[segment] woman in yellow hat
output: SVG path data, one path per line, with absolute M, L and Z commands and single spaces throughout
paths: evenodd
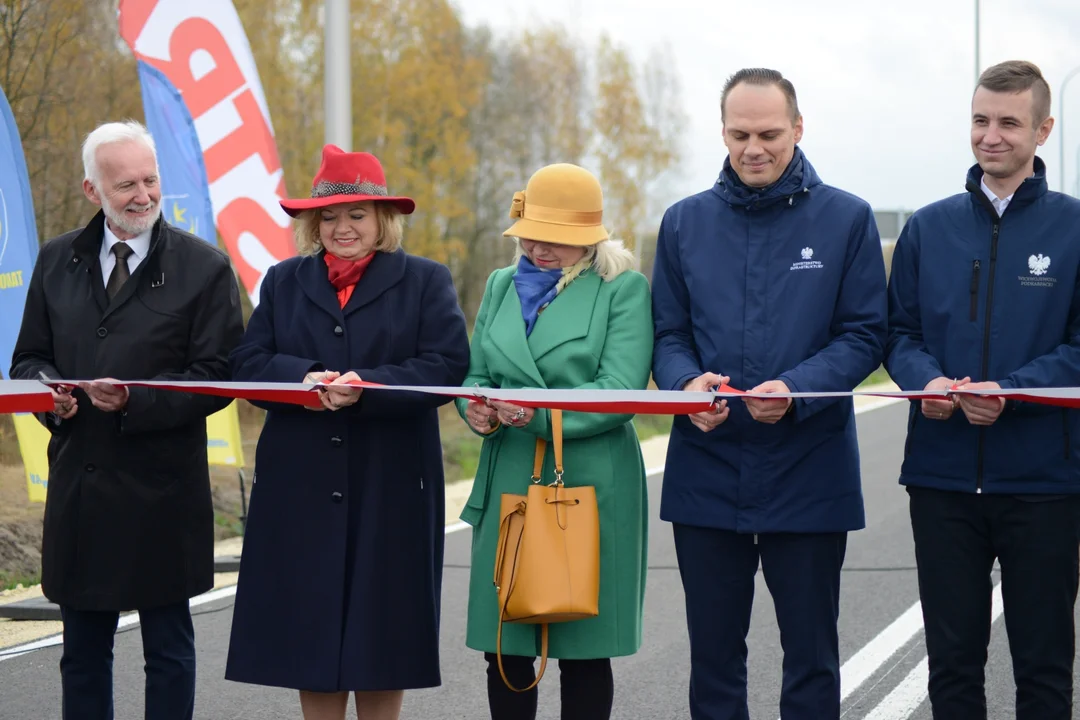
M 517 221 L 504 233 L 517 244 L 516 263 L 490 275 L 475 325 L 466 387 L 644 390 L 649 380 L 653 341 L 650 289 L 647 279 L 633 268 L 633 255 L 610 237 L 602 222 L 602 190 L 596 178 L 583 167 L 557 163 L 535 172 L 523 192 L 515 192 L 510 215 Z M 644 463 L 631 415 L 566 412 L 563 420 L 566 485 L 586 484 L 595 486 L 600 518 L 600 588 L 598 617 L 549 625 L 549 657 L 560 659 L 562 718 L 601 720 L 610 716 L 613 692 L 610 658 L 636 653 L 641 643 L 647 543 L 647 501 Z M 485 654 L 488 664 L 488 693 L 492 719 L 528 720 L 536 715 L 537 690 L 518 693 L 505 685 L 495 659 L 499 611 L 492 576 L 499 530 L 501 494 L 528 492 L 537 438 L 551 439 L 550 413 L 505 403 L 458 400 L 458 410 L 473 431 L 484 437 L 479 467 L 470 498 L 460 518 L 474 527 L 466 645 Z M 501 653 L 508 680 L 517 688 L 528 687 L 535 677 L 534 661 L 540 649 L 538 625 L 503 624 Z

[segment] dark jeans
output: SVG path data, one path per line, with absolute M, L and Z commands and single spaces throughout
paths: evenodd
M 193 626 L 187 601 L 178 604 L 139 611 L 146 672 L 145 699 L 145 720 L 192 720 L 195 689 L 195 651 Z M 61 606 L 64 640 L 61 664 L 63 720 L 112 720 L 114 716 L 112 667 L 113 663 L 113 642 L 119 616 L 116 612 L 81 611 Z
M 758 561 L 774 602 L 784 656 L 780 711 L 784 720 L 837 720 L 840 710 L 840 670 L 837 626 L 839 611 L 840 572 L 846 552 L 847 533 L 799 534 L 767 534 L 755 536 L 728 531 L 674 524 L 674 539 L 685 595 L 691 658 L 689 701 L 692 720 L 749 720 L 747 701 L 747 645 Z
M 987 716 L 983 677 L 991 631 L 992 566 L 995 558 L 999 561 L 1005 621 L 1016 684 L 1016 720 L 1066 720 L 1071 717 L 1074 652 L 1074 613 L 1080 565 L 1080 496 L 1038 502 L 1010 496 L 948 492 L 909 487 L 910 509 L 929 663 L 929 694 L 935 720 L 984 720 Z
M 561 720 L 606 720 L 610 717 L 613 699 L 613 677 L 609 659 L 570 660 L 559 659 L 560 674 Z M 495 653 L 485 653 L 489 706 L 492 720 L 532 720 L 536 717 L 538 692 L 536 688 L 524 693 L 515 692 L 506 686 L 500 674 Z M 507 677 L 516 688 L 527 687 L 535 678 L 535 657 L 511 656 L 503 654 L 503 664 Z

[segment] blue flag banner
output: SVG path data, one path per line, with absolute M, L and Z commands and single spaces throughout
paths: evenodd
M 0 88 L 0 377 L 6 378 L 10 368 L 14 349 L 20 327 L 31 274 L 38 251 L 38 241 L 31 193 L 20 136 L 13 114 L 2 88 Z
M 165 75 L 144 61 L 138 60 L 138 67 L 146 125 L 154 139 L 157 150 L 162 192 L 162 214 L 166 221 L 217 246 L 215 228 L 207 178 L 201 146 L 191 116 L 181 95 Z
M 162 215 L 168 223 L 199 237 L 217 247 L 217 238 L 212 205 L 201 145 L 191 116 L 182 95 L 165 75 L 150 64 L 139 59 L 138 64 L 146 125 L 154 140 L 158 158 L 162 195 Z M 208 460 L 211 465 L 244 466 L 244 460 L 237 407 L 235 402 L 207 418 Z
M 31 192 L 21 140 L 13 114 L 2 88 L 0 88 L 0 378 L 7 378 L 11 366 L 14 349 L 20 328 L 32 270 L 38 254 L 38 240 Z M 49 433 L 32 414 L 22 413 L 13 417 L 26 477 L 29 501 L 45 502 L 48 474 L 47 451 Z

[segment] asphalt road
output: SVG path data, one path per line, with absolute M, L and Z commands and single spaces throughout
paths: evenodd
M 926 694 L 926 666 L 905 492 L 897 485 L 906 407 L 902 404 L 862 413 L 859 422 L 868 528 L 850 536 L 842 584 L 841 641 L 844 720 L 931 720 Z M 616 691 L 614 717 L 630 719 L 687 718 L 688 650 L 682 594 L 670 529 L 657 515 L 662 475 L 650 479 L 652 517 L 644 647 L 636 656 L 614 660 Z M 448 535 L 444 586 L 442 652 L 443 685 L 437 689 L 407 693 L 403 717 L 409 720 L 477 719 L 486 717 L 485 666 L 481 655 L 464 647 L 465 615 L 470 534 L 468 529 Z M 196 717 L 217 720 L 300 718 L 295 692 L 228 683 L 223 678 L 232 607 L 229 597 L 195 608 L 199 674 Z M 0 718 L 28 720 L 60 718 L 59 648 L 51 647 L 0 662 Z M 779 717 L 781 651 L 771 598 L 759 572 L 750 636 L 749 703 L 754 720 L 774 720 Z M 140 638 L 137 624 L 116 636 L 115 687 L 117 718 L 143 717 L 143 676 Z M 990 718 L 1013 717 L 1014 687 L 1003 620 L 995 620 L 987 674 L 987 692 Z M 552 663 L 541 686 L 539 718 L 558 719 L 558 666 Z

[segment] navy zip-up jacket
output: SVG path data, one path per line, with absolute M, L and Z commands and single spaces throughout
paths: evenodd
M 1036 157 L 1034 175 L 1023 182 L 1000 217 L 980 187 L 983 172 L 977 164 L 968 171 L 967 191 L 919 209 L 906 223 L 894 251 L 889 288 L 890 324 L 886 368 L 902 390 L 920 390 L 937 377 L 997 382 L 1004 388 L 1063 387 L 1080 386 L 1080 201 L 1047 189 L 1044 161 Z M 946 422 L 923 417 L 918 402 L 911 403 L 900 483 L 952 491 L 1021 494 L 1064 494 L 1080 492 L 1080 447 L 1077 442 L 1079 412 L 1046 405 L 1010 402 L 994 424 L 984 428 L 970 424 L 959 408 Z
M 799 148 L 778 182 L 764 189 L 749 188 L 740 181 L 727 160 L 715 187 L 674 204 L 665 214 L 660 228 L 653 280 L 655 330 L 654 377 L 660 389 L 677 390 L 706 370 L 730 377 L 732 386 L 747 390 L 767 380 L 781 379 L 793 391 L 850 391 L 881 365 L 886 337 L 886 278 L 879 236 L 870 205 L 855 196 L 823 183 Z M 852 398 L 796 399 L 792 411 L 773 426 L 754 421 L 741 400 L 729 401 L 729 419 L 709 433 L 700 432 L 685 416 L 676 416 L 670 438 L 662 496 L 661 518 L 671 522 L 753 533 L 780 532 L 836 532 L 863 528 L 865 523 Z

